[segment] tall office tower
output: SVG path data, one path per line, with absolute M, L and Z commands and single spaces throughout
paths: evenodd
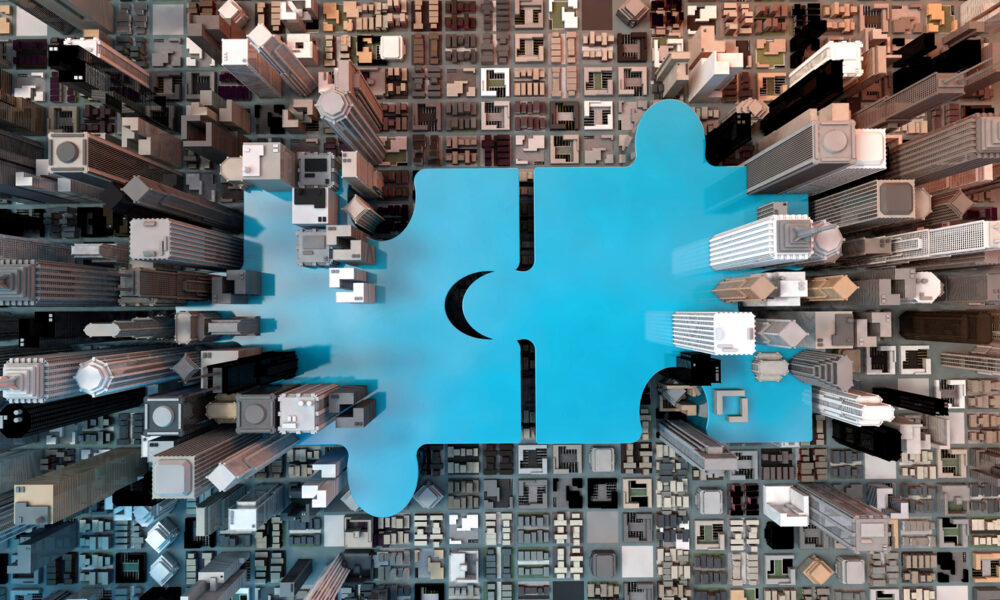
M 188 586 L 182 599 L 187 600 L 230 600 L 246 582 L 248 577 L 247 560 L 246 556 L 238 552 L 218 552 L 213 559 L 198 572 L 198 580 L 194 585 Z
M 337 416 L 335 422 L 336 428 L 359 428 L 367 426 L 376 415 L 376 409 L 375 398 L 370 396 L 362 399 L 367 393 L 367 387 L 358 385 L 352 386 L 341 386 L 337 393 L 331 396 L 331 405 Z
M 236 394 L 236 433 L 258 433 L 270 434 L 278 432 L 278 399 L 280 394 L 295 387 L 294 385 L 285 385 L 281 386 L 270 386 L 258 388 Z
M 111 34 L 115 33 L 114 12 L 112 4 L 107 0 L 16 0 L 15 4 L 49 26 L 63 34 L 70 34 L 76 30 L 99 29 L 104 32 Z
M 243 263 L 243 240 L 238 237 L 172 219 L 132 219 L 130 223 L 130 257 L 134 260 L 145 261 L 181 267 L 189 267 L 211 270 L 238 269 Z
M 0 127 L 25 134 L 38 136 L 45 135 L 47 128 L 47 118 L 45 109 L 30 99 L 14 96 L 13 76 L 7 71 L 1 71 L 0 76 Z
M 142 176 L 134 176 L 121 190 L 135 205 L 155 210 L 161 213 L 207 226 L 216 227 L 231 232 L 241 232 L 243 225 L 243 215 L 238 211 L 223 205 L 165 185 Z
M 288 597 L 295 597 L 298 592 L 305 584 L 312 574 L 313 564 L 312 559 L 307 558 L 303 558 L 296 561 L 280 580 L 277 592 L 279 596 Z
M 184 436 L 192 433 L 208 425 L 206 418 L 206 406 L 213 398 L 211 394 L 197 387 L 186 387 L 178 390 L 148 396 L 144 402 L 146 432 L 151 435 Z
M 800 341 L 799 347 L 815 349 L 849 349 L 855 347 L 856 335 L 856 323 L 853 313 L 849 311 L 777 311 L 767 312 L 767 320 L 791 320 L 797 323 L 806 334 L 805 338 Z
M 960 190 L 956 190 L 935 194 L 931 199 L 931 211 L 921 224 L 925 227 L 934 227 L 951 224 L 956 224 L 965 220 L 964 216 L 975 204 L 967 195 Z
M 202 370 L 201 379 L 201 387 L 219 393 L 234 393 L 293 377 L 297 374 L 298 362 L 295 351 L 268 351 L 256 355 L 243 357 L 229 362 L 218 364 Z
M 829 172 L 790 188 L 786 193 L 806 193 L 812 195 L 825 193 L 860 180 L 885 170 L 887 165 L 887 154 L 886 133 L 885 129 L 855 129 L 853 142 L 855 157 L 855 161 L 840 169 Z
M 333 86 L 321 93 L 315 103 L 317 112 L 339 138 L 343 142 L 351 149 L 358 151 L 365 160 L 373 165 L 382 164 L 387 150 L 379 137 L 383 122 L 383 114 L 381 106 L 360 70 L 349 60 L 338 60 Z
M 207 479 L 221 492 L 227 491 L 237 484 L 247 480 L 266 467 L 286 454 L 301 438 L 297 435 L 285 435 L 277 433 L 260 439 L 251 445 L 241 449 L 225 458 L 207 475 Z
M 364 201 L 360 195 L 355 194 L 345 206 L 344 211 L 358 228 L 366 233 L 371 234 L 377 231 L 385 219 L 374 210 L 368 203 Z
M 781 141 L 764 149 L 745 162 L 747 181 L 747 192 L 752 194 L 789 192 L 822 176 L 854 164 L 856 160 L 854 121 L 813 121 Z
M 105 41 L 97 37 L 85 38 L 69 38 L 50 44 L 48 52 L 48 64 L 58 75 L 58 81 L 84 96 L 98 103 L 107 105 L 120 113 L 128 110 L 166 129 L 173 129 L 170 119 L 171 112 L 163 96 L 156 94 L 151 87 L 151 78 L 148 72 L 116 50 Z
M 948 311 L 934 310 L 932 311 L 906 311 L 899 316 L 899 334 L 906 339 L 925 341 L 986 345 L 994 342 L 994 330 L 993 323 L 999 314 L 994 311 Z
M 75 376 L 75 380 L 81 391 L 95 397 L 110 393 L 178 380 L 181 378 L 173 368 L 192 348 L 188 347 L 167 347 L 105 356 L 96 356 L 80 364 Z
M 15 520 L 16 524 L 37 524 L 54 523 L 69 517 L 110 496 L 117 490 L 137 480 L 147 471 L 146 459 L 142 459 L 139 448 L 116 448 L 81 461 L 43 474 L 14 486 Z
M 339 402 L 339 384 L 305 384 L 284 391 L 278 396 L 279 413 L 279 431 L 283 433 L 305 433 L 310 434 L 318 432 L 335 419 L 337 415 L 336 408 Z
M 726 446 L 718 442 L 684 419 L 665 419 L 658 422 L 657 439 L 674 449 L 680 457 L 693 466 L 709 473 L 719 473 L 727 471 L 734 471 L 738 469 L 738 457 L 728 450 Z
M 803 350 L 794 355 L 789 363 L 789 372 L 797 379 L 805 384 L 847 392 L 853 387 L 853 365 L 851 359 L 847 356 L 842 354 L 817 350 Z
M 154 498 L 179 498 L 193 499 L 211 490 L 213 485 L 206 477 L 220 462 L 260 440 L 262 436 L 255 434 L 236 435 L 233 427 L 223 426 L 201 433 L 151 457 Z
M 38 571 L 44 568 L 49 562 L 70 552 L 77 548 L 80 542 L 79 523 L 76 519 L 61 523 L 57 523 L 35 529 L 18 540 L 15 555 L 10 557 L 11 563 L 8 568 L 8 573 L 16 575 L 33 575 Z
M 1000 268 L 991 268 L 987 270 L 950 270 L 935 271 L 941 282 L 943 290 L 942 296 L 936 301 L 939 303 L 946 303 L 970 305 L 987 305 L 1000 303 Z
M 0 379 L 0 387 L 3 391 L 4 399 L 12 403 L 39 403 L 52 401 L 79 395 L 79 389 L 74 379 L 80 364 L 97 355 L 104 356 L 122 352 L 119 348 L 108 350 L 95 350 L 60 352 L 39 355 L 11 357 L 3 366 L 3 375 Z
M 195 510 L 195 535 L 199 537 L 206 537 L 227 526 L 229 509 L 235 506 L 237 501 L 246 495 L 247 489 L 240 484 L 227 491 L 215 493 L 197 504 Z
M 49 133 L 49 170 L 54 174 L 79 180 L 101 186 L 107 186 L 108 182 L 124 185 L 134 176 L 139 175 L 164 183 L 173 183 L 180 180 L 179 173 L 148 158 L 91 133 Z
M 0 306 L 33 306 L 42 307 L 71 306 L 76 307 L 113 305 L 118 301 L 119 281 L 116 271 L 104 267 L 40 260 L 12 260 L 0 259 Z
M 6 493 L 12 491 L 15 485 L 33 478 L 41 474 L 41 462 L 43 458 L 43 451 L 39 449 L 20 448 L 6 451 L 0 454 L 0 493 Z
M 981 166 L 1000 161 L 1000 117 L 982 113 L 976 113 L 893 148 L 889 151 L 889 167 L 885 173 L 885 178 L 911 178 L 920 184 Z
M 831 423 L 831 436 L 839 443 L 849 448 L 889 461 L 898 461 L 901 457 L 903 449 L 902 444 L 902 436 L 900 431 L 887 425 L 876 427 L 857 427 L 834 419 Z
M 1000 247 L 1000 221 L 973 221 L 954 225 L 907 232 L 867 239 L 879 249 L 871 253 L 865 253 L 849 256 L 845 252 L 844 263 L 860 265 L 887 265 L 917 263 L 966 255 L 981 255 L 986 252 Z
M 756 320 L 755 340 L 759 345 L 783 348 L 794 348 L 799 346 L 808 335 L 806 331 L 793 319 L 761 318 Z
M 858 289 L 858 285 L 847 275 L 833 275 L 809 278 L 807 282 L 808 290 L 807 300 L 811 302 L 845 302 L 851 299 L 854 294 Z
M 317 89 L 317 76 L 311 73 L 294 54 L 291 48 L 270 32 L 268 28 L 262 24 L 258 24 L 247 36 L 251 45 L 259 54 L 278 74 L 291 90 L 300 96 L 307 97 L 312 95 Z
M 291 190 L 295 187 L 297 180 L 297 159 L 296 154 L 283 144 L 276 142 L 249 142 L 242 145 L 242 168 L 241 172 L 242 180 L 245 184 L 255 186 L 267 191 L 286 191 Z
M 798 485 L 808 496 L 810 501 L 809 522 L 813 525 L 856 552 L 869 551 L 882 552 L 889 547 L 890 537 L 888 516 L 875 508 L 840 491 L 825 483 L 810 482 Z
M 760 301 L 768 299 L 778 292 L 778 287 L 762 274 L 723 279 L 711 291 L 721 300 L 728 303 L 737 303 L 752 300 Z
M 940 360 L 943 367 L 950 367 L 963 370 L 973 371 L 983 375 L 994 376 L 1000 375 L 1000 357 L 984 353 L 979 353 L 974 350 L 972 353 L 942 352 Z M 977 350 L 982 347 L 976 347 Z
M 258 485 L 237 502 L 235 506 L 229 509 L 228 527 L 225 531 L 229 533 L 253 533 L 263 526 L 267 520 L 283 511 L 289 504 L 289 486 L 281 483 Z
M 85 395 L 76 396 L 49 402 L 32 404 L 22 403 L 10 403 L 0 409 L 0 434 L 8 438 L 21 438 L 34 433 L 49 431 L 56 428 L 134 408 L 142 404 L 145 396 L 145 389 L 134 389 L 104 396 L 97 400 Z
M 350 571 L 344 562 L 343 556 L 339 556 L 327 564 L 320 576 L 306 595 L 304 600 L 325 600 L 338 597 L 338 593 L 349 575 Z
M 836 226 L 813 221 L 806 215 L 772 215 L 715 235 L 710 240 L 710 265 L 715 270 L 731 270 L 766 267 L 780 265 L 802 265 L 824 260 L 830 256 L 839 255 L 843 238 Z
M 849 79 L 860 77 L 864 74 L 863 61 L 862 56 L 864 43 L 860 41 L 828 41 L 820 47 L 796 67 L 789 72 L 787 81 L 789 86 L 795 85 L 809 74 L 824 64 L 831 61 L 841 61 L 843 77 Z
M 169 339 L 174 337 L 175 329 L 174 319 L 166 317 L 136 317 L 126 320 L 117 320 L 105 323 L 88 323 L 84 329 L 84 334 L 89 337 L 107 337 L 115 339 Z
M 71 248 L 69 244 L 62 243 L 41 239 L 26 238 L 0 234 L 0 259 L 15 260 L 38 260 L 62 262 L 72 262 Z
M 368 200 L 377 200 L 383 197 L 384 175 L 358 151 L 343 151 L 342 156 L 341 174 L 344 182 L 349 186 L 351 191 Z
M 173 306 L 184 305 L 190 302 L 208 302 L 211 298 L 212 282 L 213 276 L 205 273 L 182 271 L 172 271 L 137 267 L 120 270 L 121 295 L 118 303 L 125 306 Z
M 714 355 L 749 355 L 755 352 L 754 332 L 756 320 L 752 312 L 689 312 L 679 311 L 672 314 L 672 333 L 673 345 L 678 348 L 703 352 Z
M 881 98 L 855 112 L 854 117 L 858 127 L 891 127 L 903 125 L 917 117 L 931 110 L 965 95 L 964 76 L 960 73 L 931 73 L 930 75 L 898 92 Z
M 828 195 L 809 198 L 809 215 L 814 219 L 824 219 L 840 227 L 842 232 L 851 233 L 910 222 L 916 220 L 917 193 L 912 180 L 893 180 L 877 179 Z M 919 193 L 927 193 L 920 189 Z
M 167 131 L 141 118 L 132 116 L 121 116 L 119 122 L 119 134 L 121 146 L 171 167 L 180 168 L 184 166 L 183 155 L 183 149 L 181 141 L 175 134 Z
M 943 292 L 942 281 L 931 271 L 917 271 L 913 268 L 905 267 L 886 267 L 860 270 L 853 274 L 859 290 L 852 298 L 852 304 L 858 306 L 897 306 L 903 304 L 925 304 L 932 303 L 940 297 Z
M 123 266 L 128 264 L 129 260 L 127 244 L 123 243 L 105 242 L 89 243 L 83 242 L 76 242 L 70 248 L 72 259 L 90 260 L 95 263 L 104 264 L 111 266 Z
M 760 300 L 749 298 L 741 303 L 747 307 L 797 307 L 801 305 L 802 299 L 806 297 L 808 293 L 806 274 L 802 271 L 774 271 L 761 274 L 764 278 L 771 282 L 775 289 L 768 298 Z
M 206 311 L 180 311 L 176 315 L 174 341 L 179 344 L 186 344 L 194 342 L 213 341 L 221 337 L 258 335 L 260 331 L 260 317 L 254 316 L 223 318 L 219 314 Z
M 885 402 L 893 406 L 924 414 L 937 416 L 948 415 L 949 411 L 947 400 L 921 394 L 885 387 L 874 387 L 873 392 L 880 395 Z
M 13 197 L 42 202 L 51 200 L 51 196 L 34 193 L 34 190 L 28 190 L 17 186 L 18 180 L 35 171 L 37 160 L 44 160 L 45 150 L 41 144 L 17 134 L 0 130 L 0 191 Z
M 222 58 L 221 65 L 226 69 L 259 98 L 278 98 L 282 96 L 282 80 L 277 72 L 258 52 L 247 38 L 226 38 L 222 40 Z
M 894 418 L 894 407 L 883 402 L 880 396 L 854 389 L 847 391 L 841 391 L 813 386 L 813 405 L 815 413 L 857 426 L 870 426 L 877 427 Z

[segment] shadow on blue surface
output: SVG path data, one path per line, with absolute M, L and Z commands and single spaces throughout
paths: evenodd
M 709 291 L 721 279 L 738 273 L 713 273 L 708 266 L 708 237 L 754 218 L 756 207 L 774 198 L 746 196 L 744 169 L 711 167 L 704 162 L 704 137 L 695 113 L 679 102 L 658 102 L 638 125 L 636 164 L 623 168 L 535 169 L 535 265 L 519 273 L 518 176 L 513 169 L 438 169 L 421 171 L 415 179 L 417 204 L 408 228 L 395 239 L 379 243 L 378 264 L 370 268 L 380 284 L 375 305 L 336 304 L 324 270 L 297 267 L 289 195 L 250 190 L 245 194 L 247 267 L 267 273 L 265 294 L 251 312 L 262 316 L 262 335 L 239 342 L 299 351 L 300 382 L 366 383 L 378 396 L 380 415 L 365 429 L 327 428 L 302 443 L 345 446 L 349 453 L 348 483 L 359 506 L 373 515 L 386 516 L 404 509 L 417 485 L 416 450 L 423 444 L 520 442 L 520 338 L 535 344 L 538 435 L 540 443 L 629 443 L 639 438 L 638 402 L 648 378 L 673 363 L 677 352 L 670 344 L 670 314 L 676 310 L 733 310 Z M 811 438 L 811 404 L 803 401 L 809 388 L 790 378 L 778 384 L 755 383 L 750 372 L 750 357 L 723 358 L 724 387 L 745 387 L 750 398 L 750 423 L 735 424 L 709 417 L 703 427 L 720 441 L 802 441 Z M 493 271 L 469 287 L 462 306 L 471 326 L 493 340 L 475 339 L 455 329 L 445 313 L 445 296 L 461 278 L 482 271 Z M 802 211 L 804 196 L 782 197 Z M 241 306 L 212 306 L 241 315 Z

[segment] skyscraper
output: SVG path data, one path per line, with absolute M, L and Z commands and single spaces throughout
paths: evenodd
M 316 109 L 320 116 L 349 148 L 358 151 L 364 159 L 373 165 L 380 165 L 385 158 L 386 150 L 379 136 L 383 123 L 383 115 L 382 108 L 359 69 L 350 60 L 340 60 L 337 64 L 334 80 L 334 85 L 322 93 L 316 101 Z
M 221 65 L 231 73 L 245 86 L 260 98 L 277 98 L 282 96 L 282 80 L 277 72 L 260 54 L 247 38 L 223 38 L 222 43 L 222 60 Z
M 948 259 L 955 256 L 970 254 L 980 254 L 1000 247 L 1000 221 L 986 221 L 980 220 L 929 229 L 924 229 L 870 238 L 881 250 L 875 253 L 844 257 L 845 263 L 861 265 L 892 265 L 923 262 L 938 259 Z
M 0 434 L 8 438 L 21 438 L 34 433 L 48 431 L 62 426 L 85 421 L 89 419 L 112 414 L 119 411 L 134 408 L 142 404 L 145 397 L 145 391 L 138 388 L 104 396 L 98 402 L 85 395 L 81 395 L 43 403 L 10 403 L 0 409 Z
M 141 458 L 139 448 L 116 448 L 81 461 L 46 473 L 14 486 L 15 522 L 19 524 L 37 524 L 54 523 L 71 516 L 89 506 L 110 496 L 117 490 L 135 481 L 147 471 L 146 459 Z
M 678 455 L 691 465 L 709 473 L 715 473 L 727 471 L 733 471 L 738 469 L 738 456 L 732 453 L 724 446 L 684 419 L 665 419 L 659 421 L 656 438 L 674 449 Z
M 855 143 L 855 127 L 853 121 L 812 121 L 783 139 L 759 152 L 745 162 L 748 193 L 777 193 L 788 192 L 810 181 L 832 172 L 840 170 L 856 162 Z
M 809 498 L 809 522 L 854 551 L 884 551 L 889 547 L 890 537 L 888 516 L 875 508 L 840 491 L 825 483 L 809 482 L 798 486 Z
M 308 434 L 317 433 L 336 418 L 337 414 L 336 410 L 339 385 L 335 384 L 305 384 L 284 391 L 278 396 L 279 410 L 279 430 L 284 433 L 304 433 Z
M 859 390 L 854 389 L 843 391 L 813 386 L 813 402 L 814 412 L 819 414 L 857 426 L 870 426 L 877 427 L 894 418 L 894 407 L 883 402 L 880 396 Z
M 108 359 L 113 356 L 136 351 L 135 346 L 106 349 L 62 352 L 36 355 L 11 357 L 3 366 L 3 376 L 0 380 L 2 384 L 4 399 L 12 403 L 41 403 L 79 395 L 80 390 L 75 378 L 80 366 L 93 358 Z M 147 348 L 145 352 L 155 352 L 154 348 Z M 157 347 L 157 349 L 168 350 L 168 348 Z
M 94 357 L 80 364 L 75 376 L 75 380 L 81 391 L 95 397 L 110 393 L 171 381 L 177 381 L 181 377 L 172 369 L 186 353 L 193 351 L 191 347 L 173 346 Z
M 317 90 L 317 77 L 306 68 L 289 47 L 272 33 L 264 24 L 259 24 L 246 35 L 250 43 L 260 55 L 278 74 L 285 83 L 297 94 L 307 98 Z
M 109 0 L 16 0 L 14 4 L 63 34 L 70 34 L 76 30 L 99 29 L 106 33 L 115 33 L 114 14 L 114 8 Z
M 193 499 L 211 490 L 212 484 L 207 478 L 208 474 L 222 461 L 261 439 L 260 434 L 249 434 L 237 435 L 232 427 L 225 426 L 212 429 L 180 443 L 151 457 L 153 489 L 152 493 L 154 498 L 179 498 Z
M 119 292 L 119 280 L 117 271 L 104 267 L 40 260 L 14 260 L 0 259 L 0 306 L 35 306 L 42 307 L 65 306 L 103 306 L 116 304 Z
M 715 355 L 749 355 L 755 352 L 755 318 L 752 312 L 679 312 L 672 313 L 672 328 L 673 344 L 678 348 L 697 351 Z
M 202 225 L 220 228 L 232 232 L 240 232 L 243 226 L 243 217 L 240 212 L 226 206 L 137 175 L 122 188 L 122 192 L 130 198 L 135 205 L 152 209 L 171 216 L 196 222 Z
M 80 132 L 76 133 L 48 133 L 49 153 L 49 170 L 54 174 L 80 180 L 84 182 L 104 187 L 110 182 L 123 185 L 137 175 L 174 186 L 180 179 L 180 175 L 177 171 L 92 133 Z
M 220 491 L 225 492 L 237 484 L 248 479 L 288 452 L 300 439 L 299 435 L 276 433 L 259 439 L 252 444 L 236 451 L 225 458 L 207 475 L 207 479 Z
M 287 485 L 278 483 L 263 485 L 258 484 L 246 495 L 237 501 L 235 506 L 229 509 L 228 527 L 226 531 L 232 533 L 253 533 L 269 519 L 283 510 L 289 504 L 289 489 Z
M 980 374 L 992 376 L 1000 375 L 1000 357 L 989 354 L 972 352 L 974 353 L 942 352 L 940 360 L 943 367 L 950 367 L 963 370 L 973 371 Z
M 50 240 L 26 238 L 0 234 L 0 259 L 15 260 L 39 260 L 63 262 L 72 262 L 71 248 L 70 244 L 55 242 Z
M 1000 117 L 982 113 L 976 113 L 892 148 L 889 152 L 889 166 L 882 176 L 889 178 L 909 178 L 920 184 L 981 166 L 1000 161 Z
M 936 271 L 935 273 L 940 279 L 943 289 L 943 295 L 938 299 L 938 303 L 951 303 L 969 305 L 995 304 L 1000 303 L 1000 268 L 992 268 L 987 270 L 972 271 L 968 270 Z
M 816 220 L 824 219 L 840 227 L 843 233 L 852 233 L 885 226 L 912 222 L 916 217 L 916 191 L 912 180 L 890 180 L 880 179 L 871 181 L 823 196 L 810 198 L 809 216 Z
M 239 237 L 193 225 L 172 219 L 132 219 L 130 223 L 130 255 L 133 260 L 144 261 L 212 270 L 236 269 L 243 265 L 243 240 Z
M 797 379 L 806 384 L 847 392 L 853 385 L 853 366 L 850 358 L 842 354 L 817 350 L 803 350 L 794 355 L 789 363 L 789 372 Z
M 340 590 L 350 573 L 350 571 L 345 564 L 342 556 L 338 556 L 337 558 L 327 564 L 320 576 L 307 594 L 304 600 L 325 600 L 337 597 Z
M 120 304 L 128 306 L 171 306 L 184 305 L 190 302 L 206 302 L 211 299 L 212 281 L 213 276 L 205 273 L 132 267 L 119 271 L 121 286 Z
M 710 240 L 710 266 L 716 270 L 730 270 L 766 267 L 780 265 L 799 265 L 824 261 L 829 257 L 837 258 L 843 238 L 836 226 L 813 221 L 806 215 L 772 215 L 715 235 Z
M 157 94 L 152 90 L 150 74 L 99 37 L 85 38 L 69 38 L 50 44 L 48 54 L 48 64 L 58 75 L 59 82 L 98 103 L 104 104 L 120 112 L 126 108 L 161 127 L 171 129 L 170 111 L 163 96 Z M 60 0 L 68 2 L 103 2 L 110 5 L 106 0 Z
M 763 274 L 757 274 L 743 277 L 722 279 L 712 291 L 720 300 L 730 303 L 737 303 L 749 300 L 765 300 L 777 291 L 777 287 Z

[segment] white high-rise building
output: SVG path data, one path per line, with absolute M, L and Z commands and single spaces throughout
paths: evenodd
M 785 215 L 775 214 L 715 235 L 710 240 L 710 265 L 715 270 L 731 270 L 768 267 L 779 265 L 799 265 L 820 262 L 826 262 L 839 256 L 843 238 L 837 226 L 822 222 L 815 222 L 806 215 Z
M 672 315 L 672 328 L 673 344 L 678 348 L 697 351 L 715 355 L 752 355 L 755 351 L 755 318 L 753 313 L 743 312 L 706 312 L 680 311 Z
M 813 400 L 814 412 L 859 427 L 868 426 L 877 427 L 894 418 L 894 407 L 883 402 L 880 396 L 855 389 L 846 392 L 813 386 Z
M 973 221 L 964 223 L 930 229 L 925 229 L 866 239 L 870 247 L 882 249 L 876 253 L 845 257 L 851 264 L 864 265 L 891 265 L 945 258 L 961 255 L 980 253 L 1000 249 L 1000 221 Z

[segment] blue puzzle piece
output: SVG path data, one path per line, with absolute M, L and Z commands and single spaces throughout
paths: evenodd
M 482 277 L 465 293 L 464 312 L 470 325 L 484 335 L 497 340 L 529 339 L 535 346 L 536 430 L 539 443 L 629 443 L 640 438 L 639 403 L 644 386 L 657 371 L 674 364 L 677 352 L 671 345 L 671 314 L 678 310 L 734 310 L 735 306 L 719 301 L 710 291 L 721 278 L 737 276 L 740 272 L 713 273 L 708 264 L 708 239 L 714 234 L 754 219 L 756 207 L 778 197 L 746 196 L 745 168 L 712 166 L 704 160 L 704 132 L 693 110 L 678 101 L 665 101 L 655 104 L 641 119 L 636 138 L 636 162 L 627 168 L 536 169 L 534 173 L 534 265 L 527 271 L 502 270 Z M 745 388 L 750 398 L 750 421 L 735 425 L 718 418 L 707 423 L 707 431 L 722 441 L 803 441 L 811 438 L 811 408 L 807 387 L 790 377 L 779 383 L 758 383 L 751 377 L 749 357 L 726 357 L 723 361 L 723 386 Z M 804 196 L 780 196 L 802 209 Z
M 379 395 L 380 413 L 365 429 L 340 429 L 330 426 L 302 442 L 309 445 L 343 445 L 349 453 L 347 476 L 352 495 L 361 508 L 376 516 L 391 516 L 406 507 L 417 486 L 416 450 L 423 444 L 516 443 L 520 440 L 520 359 L 517 342 L 505 344 L 474 338 L 458 331 L 446 317 L 444 306 L 447 291 L 472 271 L 516 269 L 519 261 L 518 177 L 515 170 L 438 170 L 421 173 L 415 182 L 420 200 L 404 233 L 393 240 L 379 243 L 379 263 L 369 269 L 378 287 L 375 304 L 335 304 L 326 269 L 309 269 L 296 265 L 295 232 L 288 195 L 255 190 L 246 194 L 247 267 L 274 275 L 254 313 L 261 315 L 265 330 L 258 338 L 239 338 L 245 345 L 260 344 L 299 351 L 301 382 L 365 383 Z M 240 306 L 215 306 L 211 309 L 241 311 Z

